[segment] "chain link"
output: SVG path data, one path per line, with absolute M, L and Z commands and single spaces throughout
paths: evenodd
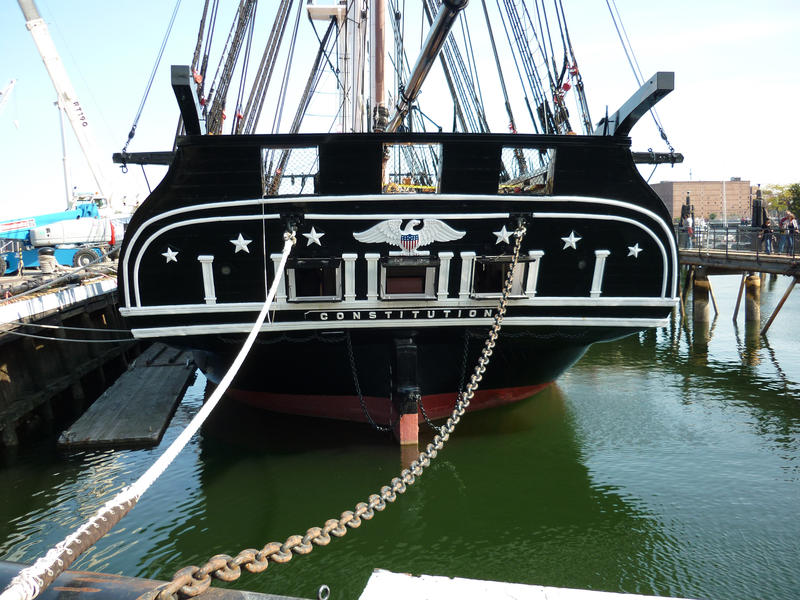
M 261 550 L 249 549 L 242 550 L 235 558 L 222 554 L 212 556 L 203 567 L 190 566 L 179 570 L 170 582 L 147 594 L 149 598 L 160 600 L 174 600 L 194 597 L 208 589 L 212 577 L 225 581 L 233 581 L 241 575 L 241 566 L 251 573 L 260 573 L 267 569 L 270 562 L 280 564 L 289 562 L 294 555 L 310 554 L 314 546 L 327 546 L 331 541 L 331 536 L 343 537 L 349 529 L 359 528 L 363 520 L 371 520 L 376 512 L 381 512 L 420 477 L 449 439 L 468 407 L 478 388 L 492 355 L 506 311 L 513 282 L 513 273 L 518 262 L 521 245 L 526 229 L 524 222 L 520 221 L 514 233 L 516 240 L 511 261 L 502 292 L 502 296 L 494 315 L 492 324 L 477 364 L 464 393 L 460 395 L 452 413 L 423 453 L 387 485 L 382 486 L 378 494 L 371 494 L 365 502 L 359 502 L 353 510 L 344 511 L 338 519 L 328 519 L 322 527 L 310 527 L 303 536 L 293 534 L 282 544 L 275 542 L 268 543 Z M 352 347 L 347 336 L 347 340 L 352 362 Z
M 391 431 L 394 425 L 391 420 L 391 412 L 388 426 L 382 426 L 376 423 L 370 414 L 364 397 L 362 393 L 359 381 L 351 339 L 349 331 L 345 335 L 345 339 L 355 390 L 358 397 L 362 411 L 369 423 L 375 430 L 383 432 Z

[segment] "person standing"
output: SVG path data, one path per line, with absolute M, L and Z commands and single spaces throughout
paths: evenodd
M 779 222 L 780 237 L 778 243 L 777 253 L 784 253 L 788 242 L 788 233 L 789 211 L 786 211 L 782 217 Z
M 693 238 L 694 234 L 693 225 L 693 219 L 690 213 L 686 218 L 685 223 L 687 236 L 687 240 L 686 249 L 693 249 Z
M 772 229 L 772 222 L 768 217 L 764 222 L 760 236 L 763 241 L 764 245 L 764 250 L 766 254 L 772 254 L 774 237 L 774 233 Z
M 793 213 L 787 211 L 788 220 L 787 225 L 787 240 L 788 244 L 787 251 L 788 254 L 794 255 L 794 246 L 795 242 L 794 238 L 797 232 L 798 228 L 798 224 Z

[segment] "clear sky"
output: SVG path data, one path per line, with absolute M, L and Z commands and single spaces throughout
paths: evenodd
M 676 90 L 657 105 L 658 114 L 672 145 L 687 158 L 683 166 L 660 166 L 650 180 L 716 180 L 740 177 L 762 185 L 800 181 L 797 111 L 800 99 L 800 0 L 671 0 L 667 2 L 615 0 L 641 69 L 646 77 L 660 70 L 675 71 Z M 90 123 L 116 191 L 131 197 L 147 194 L 147 186 L 139 166 L 123 176 L 111 161 L 111 153 L 122 149 L 142 96 L 175 3 L 167 0 L 36 0 Z M 15 0 L 4 0 L 0 14 L 0 90 L 13 78 L 18 82 L 0 116 L 0 219 L 61 210 L 65 204 L 58 111 L 54 107 L 55 92 Z M 616 35 L 605 0 L 563 0 L 574 48 L 583 75 L 593 122 L 617 108 L 638 88 Z M 203 0 L 183 0 L 174 29 L 130 151 L 170 150 L 179 113 L 169 83 L 169 64 L 189 64 L 194 47 Z M 72 133 L 67 131 L 68 155 L 73 184 L 83 191 L 95 189 Z M 667 150 L 647 116 L 632 131 L 634 150 Z M 146 167 L 151 187 L 163 176 L 163 169 Z M 471 0 L 467 12 L 479 16 L 479 0 Z M 275 0 L 262 1 L 261 12 L 271 12 Z M 421 102 L 427 112 L 426 98 L 436 95 L 423 87 Z M 653 167 L 642 167 L 646 178 Z M 253 50 L 260 55 L 263 41 Z

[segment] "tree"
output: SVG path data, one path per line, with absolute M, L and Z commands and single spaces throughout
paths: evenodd
M 786 185 L 770 185 L 765 189 L 763 197 L 770 211 L 780 214 L 787 210 L 791 211 L 796 215 L 800 214 L 800 182 Z

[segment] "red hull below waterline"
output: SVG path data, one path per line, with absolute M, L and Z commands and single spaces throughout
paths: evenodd
M 287 414 L 361 422 L 368 422 L 368 418 L 365 414 L 358 397 L 351 395 L 327 396 L 316 395 L 282 394 L 229 389 L 226 395 L 240 402 L 256 408 Z M 478 390 L 470 403 L 469 412 L 512 403 L 529 397 L 539 392 L 551 383 L 537 385 L 485 390 Z M 452 412 L 456 399 L 456 393 L 443 393 L 422 396 L 422 403 L 425 413 L 430 420 L 446 419 Z M 378 397 L 364 397 L 364 402 L 370 418 L 379 425 L 386 425 L 397 422 L 398 417 L 397 413 L 388 398 Z M 425 422 L 421 409 L 418 413 L 419 423 Z

